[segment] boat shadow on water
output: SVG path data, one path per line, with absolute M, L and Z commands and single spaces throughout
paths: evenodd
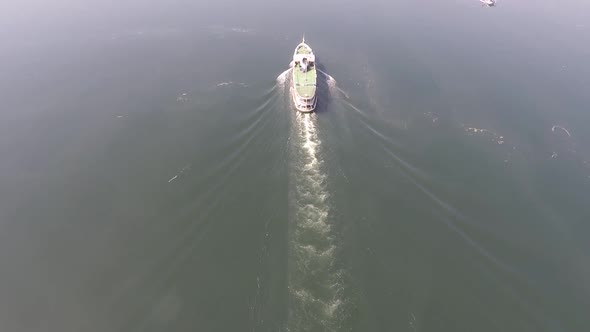
M 331 102 L 333 97 L 331 91 L 329 82 L 332 78 L 328 75 L 327 76 L 327 71 L 324 65 L 316 61 L 316 67 L 318 71 L 317 79 L 316 83 L 317 85 L 317 89 L 316 93 L 318 98 L 316 107 L 314 111 L 316 113 L 326 113 L 329 109 L 329 105 Z

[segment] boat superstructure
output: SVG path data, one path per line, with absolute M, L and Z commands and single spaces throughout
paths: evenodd
M 301 112 L 312 112 L 315 108 L 317 104 L 316 89 L 317 91 L 317 74 L 316 70 L 315 57 L 310 46 L 305 43 L 305 39 L 303 38 L 302 42 L 295 48 L 292 65 L 292 80 L 291 93 L 296 108 Z

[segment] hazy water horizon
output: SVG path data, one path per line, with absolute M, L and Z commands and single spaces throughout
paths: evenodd
M 61 0 L 49 4 L 37 1 L 1 4 L 0 129 L 0 262 L 4 268 L 0 282 L 0 328 L 17 331 L 588 331 L 590 321 L 585 314 L 590 305 L 589 230 L 590 170 L 590 75 L 587 13 L 590 3 L 583 1 L 499 1 L 495 8 L 482 7 L 477 0 L 367 2 L 323 1 L 306 7 L 286 1 L 254 2 L 129 1 L 122 3 Z M 290 103 L 288 64 L 303 34 L 315 52 L 319 67 L 330 76 L 320 75 L 318 112 L 310 115 L 297 114 Z

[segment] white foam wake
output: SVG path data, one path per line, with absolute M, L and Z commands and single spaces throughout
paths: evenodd
M 277 84 L 279 87 L 284 88 L 286 82 L 289 74 L 291 70 L 291 67 L 283 72 L 276 78 Z
M 554 125 L 552 128 L 552 132 L 555 132 L 556 129 L 561 129 L 563 131 L 570 137 L 572 136 L 570 132 L 567 129 L 563 127 L 558 125 Z
M 315 114 L 296 113 L 295 121 L 296 137 L 294 137 L 296 158 L 293 163 L 294 200 L 290 238 L 290 259 L 289 290 L 292 304 L 288 325 L 288 331 L 313 331 L 317 330 L 328 331 L 337 330 L 338 320 L 338 309 L 342 303 L 340 296 L 341 286 L 340 275 L 335 266 L 336 249 L 330 223 L 330 207 L 328 201 L 329 195 L 326 186 L 326 176 L 323 171 L 323 162 L 321 156 L 321 142 L 317 134 Z
M 318 72 L 325 76 L 326 82 L 330 91 L 331 96 L 335 96 L 339 93 L 340 93 L 348 99 L 349 99 L 349 97 L 347 93 L 337 86 L 337 83 L 335 79 L 330 75 L 321 70 L 318 69 Z

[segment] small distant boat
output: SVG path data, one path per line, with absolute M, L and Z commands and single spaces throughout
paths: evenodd
M 495 6 L 496 2 L 496 0 L 481 0 L 479 1 L 483 4 L 481 5 L 487 5 L 485 6 L 491 7 Z
M 302 41 L 295 49 L 293 57 L 292 68 L 293 76 L 291 90 L 292 97 L 296 108 L 298 111 L 307 113 L 313 111 L 317 104 L 316 89 L 317 91 L 317 75 L 315 61 L 315 57 L 310 46 L 305 43 L 304 36 Z

